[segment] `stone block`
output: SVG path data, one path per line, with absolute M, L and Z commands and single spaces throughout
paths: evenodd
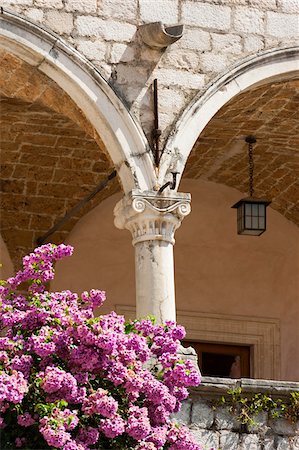
M 253 416 L 254 425 L 249 425 L 249 429 L 250 433 L 258 433 L 264 436 L 269 429 L 269 428 L 267 424 L 268 416 L 267 412 L 262 412 L 258 414 Z
M 155 0 L 155 3 L 151 0 L 139 0 L 140 14 L 141 20 L 147 23 L 161 21 L 166 24 L 176 24 L 178 21 L 178 0 Z
M 226 407 L 219 407 L 216 409 L 215 416 L 215 423 L 216 429 L 223 430 L 227 430 L 236 429 L 240 428 L 240 424 L 237 420 L 229 411 Z
M 77 46 L 78 51 L 88 58 L 88 59 L 93 60 L 100 61 L 105 59 L 106 52 L 107 50 L 107 43 L 98 39 L 94 41 L 86 40 L 79 40 Z
M 197 443 L 201 445 L 203 448 L 208 450 L 212 449 L 216 449 L 218 450 L 219 446 L 219 433 L 214 431 L 199 430 L 191 429 L 191 432 L 195 438 Z
M 221 450 L 240 450 L 239 442 L 240 438 L 238 433 L 230 432 L 231 431 L 226 431 L 222 430 L 220 434 L 220 446 Z
M 105 21 L 97 17 L 89 16 L 78 16 L 76 20 L 76 24 L 77 30 L 79 35 L 84 36 L 103 36 L 104 33 Z
M 244 50 L 247 52 L 251 53 L 255 53 L 263 49 L 265 45 L 264 40 L 262 37 L 251 35 L 249 35 L 244 38 Z
M 166 69 L 157 69 L 156 73 L 161 85 L 169 86 L 172 85 L 182 86 L 191 89 L 199 89 L 203 87 L 204 83 L 205 76 L 201 74 L 194 74 L 187 71 L 180 70 Z
M 223 72 L 227 68 L 228 64 L 227 56 L 221 54 L 209 52 L 210 53 L 205 53 L 200 56 L 200 63 L 201 71 L 204 72 L 211 72 L 218 73 Z
M 278 4 L 282 10 L 283 12 L 292 13 L 298 13 L 299 11 L 299 5 L 297 0 L 278 0 Z
M 298 446 L 297 449 L 294 445 L 294 439 L 292 438 L 278 436 L 277 439 L 277 445 L 276 449 L 279 450 L 297 450 Z
M 211 33 L 212 41 L 212 45 L 213 51 L 217 51 L 221 52 L 228 53 L 238 54 L 242 52 L 242 43 L 241 38 L 239 35 L 231 34 L 224 34 L 226 35 L 213 33 L 212 35 Z
M 110 62 L 113 63 L 117 63 L 121 61 L 124 62 L 129 62 L 134 60 L 135 56 L 135 49 L 134 47 L 130 47 L 124 44 L 120 43 L 115 43 L 117 44 L 113 44 L 111 51 L 110 58 Z
M 266 450 L 273 450 L 275 447 L 275 437 L 273 436 L 268 436 L 264 438 L 263 443 L 263 449 Z
M 211 48 L 211 44 L 210 33 L 208 32 L 197 29 L 192 28 L 194 29 L 187 28 L 184 33 L 181 39 L 178 41 L 176 45 L 182 48 L 195 49 L 193 50 L 201 51 L 210 50 Z
M 104 20 L 97 17 L 89 16 L 79 16 L 76 21 L 77 30 L 80 36 L 100 36 L 107 40 L 118 41 L 130 41 L 136 31 L 136 27 L 132 25 L 127 23 Z
M 191 416 L 191 401 L 187 401 L 189 400 L 183 402 L 182 406 L 180 411 L 173 416 L 179 421 L 177 422 L 179 422 L 186 425 L 189 425 Z
M 22 6 L 22 5 L 27 6 L 31 5 L 33 4 L 33 0 L 14 0 L 10 1 L 3 1 L 5 2 L 1 3 L 1 6 L 6 7 L 11 7 L 11 5 Z M 17 12 L 20 12 L 20 10 L 16 8 L 12 8 Z
M 234 29 L 239 32 L 246 33 L 259 34 L 263 34 L 265 29 L 265 16 L 264 12 L 257 9 L 244 7 L 237 7 L 234 16 Z
M 97 8 L 97 1 L 95 0 L 66 0 L 65 7 L 66 11 L 74 12 L 91 13 L 96 12 Z
M 26 10 L 25 15 L 30 19 L 36 22 L 42 22 L 44 17 L 44 14 L 42 10 L 37 8 L 30 8 Z
M 295 435 L 295 425 L 289 421 L 285 419 L 281 418 L 282 419 L 273 419 L 269 420 L 269 425 L 274 432 L 275 433 L 280 435 L 293 436 Z
M 184 50 L 180 50 L 175 48 L 170 47 L 165 53 L 161 61 L 161 65 L 165 67 L 172 67 L 180 69 L 186 69 L 184 70 L 194 71 L 198 68 L 199 62 L 199 57 L 197 53 L 193 51 Z
M 299 436 L 295 436 L 297 437 L 294 437 L 293 444 L 293 448 L 294 446 L 293 450 L 299 450 Z
M 231 24 L 231 10 L 228 6 L 215 5 L 188 1 L 183 4 L 182 13 L 182 18 L 183 22 L 187 25 L 195 25 L 201 27 L 215 29 L 224 31 L 229 29 Z
M 169 88 L 164 86 L 164 87 L 159 88 L 159 108 L 162 113 L 163 109 L 166 112 L 170 110 L 176 110 L 178 111 L 184 107 L 185 102 L 185 98 L 184 94 L 181 89 L 176 89 L 173 87 Z
M 249 5 L 260 9 L 272 10 L 276 10 L 277 9 L 276 0 L 249 0 Z
M 99 13 L 104 16 L 113 19 L 120 19 L 126 21 L 134 21 L 136 20 L 138 8 L 137 7 L 137 0 L 102 0 L 100 6 Z
M 299 23 L 298 16 L 294 14 L 284 14 L 273 12 L 267 12 L 267 33 L 273 36 L 281 38 L 286 37 L 298 37 L 299 29 Z
M 110 21 L 106 20 L 105 23 L 104 31 L 103 35 L 104 39 L 114 41 L 124 42 L 128 42 L 131 41 L 137 29 L 136 26 L 132 25 L 128 23 L 114 21 Z
M 212 425 L 214 421 L 215 412 L 214 411 L 206 402 L 202 401 L 195 401 L 193 405 L 192 412 L 191 420 L 192 422 L 192 426 L 202 428 L 210 428 Z
M 73 28 L 73 18 L 72 14 L 68 13 L 61 12 L 61 11 L 54 10 L 46 13 L 46 25 L 53 31 L 59 34 L 70 34 Z
M 147 73 L 145 68 L 139 67 L 133 67 L 129 65 L 120 63 L 117 67 L 117 79 L 116 81 L 118 85 L 128 84 L 126 85 L 131 86 L 133 85 L 136 89 L 137 86 L 143 87 L 144 84 L 147 79 Z
M 63 4 L 62 0 L 35 0 L 33 4 L 37 7 L 44 8 L 51 8 L 59 9 L 63 8 Z
M 260 450 L 261 446 L 260 445 L 259 436 L 256 434 L 251 434 L 247 435 L 245 434 L 241 436 L 239 447 L 239 450 Z

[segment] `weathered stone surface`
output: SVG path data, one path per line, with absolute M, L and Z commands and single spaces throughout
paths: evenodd
M 299 11 L 299 6 L 297 0 L 278 0 L 278 4 L 281 8 L 283 12 L 290 13 L 298 13 Z
M 287 37 L 294 37 L 298 38 L 299 25 L 298 24 L 298 16 L 294 14 L 284 14 L 273 12 L 267 12 L 267 31 L 270 35 L 275 36 L 280 38 Z
M 164 69 L 160 69 L 156 72 L 161 82 L 166 85 L 172 85 L 183 86 L 190 89 L 199 89 L 203 86 L 204 82 L 204 75 L 200 74 L 194 74 L 187 71 L 180 70 Z
M 144 88 L 149 88 L 153 78 L 159 75 L 159 70 L 164 69 L 174 71 L 187 70 L 191 79 L 178 72 L 178 77 L 184 81 L 179 85 L 184 88 L 185 98 L 185 107 L 194 95 L 194 89 L 202 89 L 202 84 L 196 81 L 197 76 L 205 75 L 204 84 L 210 82 L 213 78 L 228 70 L 230 66 L 248 55 L 254 55 L 261 50 L 294 45 L 298 34 L 296 15 L 298 11 L 297 0 L 229 0 L 225 1 L 206 0 L 201 2 L 192 0 L 177 0 L 155 1 L 155 8 L 152 0 L 101 0 L 97 2 L 93 0 L 4 0 L 2 6 L 29 17 L 60 34 L 95 64 L 105 78 L 109 79 L 112 71 L 119 62 L 133 65 L 137 72 L 145 70 L 148 76 L 140 81 Z M 185 27 L 183 38 L 173 45 L 167 57 L 168 52 L 150 50 L 140 39 L 136 33 L 139 24 L 159 20 L 167 24 L 183 23 Z M 150 134 L 151 122 L 141 109 L 141 102 L 137 99 L 131 110 L 146 132 Z M 162 142 L 181 111 L 172 109 L 161 118 L 164 127 L 167 132 L 162 134 Z M 135 81 L 131 83 L 125 83 L 117 87 L 119 95 L 130 104 Z M 174 76 L 170 75 L 170 80 L 163 79 L 163 87 L 174 86 Z M 175 52 L 180 49 L 189 49 L 184 58 Z M 96 41 L 100 41 L 106 46 L 105 50 L 100 49 Z M 179 90 L 175 90 L 173 96 L 179 95 Z M 82 37 L 86 38 L 86 43 L 82 44 Z M 121 45 L 128 47 L 123 52 Z M 201 52 L 210 52 L 205 57 Z
M 228 30 L 230 26 L 231 22 L 231 10 L 229 7 L 217 5 L 198 3 L 187 1 L 183 6 L 182 14 L 183 22 L 187 25 L 194 25 L 200 27 L 222 30 Z
M 59 34 L 70 34 L 73 28 L 73 18 L 72 14 L 58 11 L 54 10 L 55 11 L 50 11 L 45 14 L 46 18 L 46 25 L 52 29 L 54 31 Z
M 193 403 L 191 419 L 192 427 L 204 428 L 209 429 L 212 425 L 214 421 L 215 411 L 204 401 L 199 400 Z
M 241 32 L 259 34 L 263 34 L 265 29 L 264 13 L 258 9 L 252 8 L 240 7 L 236 9 L 234 16 L 234 26 L 235 30 Z
M 130 41 L 136 31 L 136 27 L 128 23 L 120 23 L 116 21 L 108 20 L 104 20 L 97 17 L 89 16 L 77 16 L 76 24 L 79 35 L 84 36 L 100 36 L 107 40 L 116 41 Z
M 159 80 L 160 122 L 164 138 L 195 94 L 204 89 L 211 80 L 227 71 L 231 66 L 260 51 L 293 46 L 298 36 L 298 2 L 294 0 L 207 0 L 203 1 L 177 0 L 156 1 L 150 0 L 63 0 L 4 0 L 0 5 L 40 23 L 61 36 L 94 64 L 105 78 L 110 79 L 112 69 L 117 80 L 108 80 L 150 137 L 153 123 L 152 92 L 150 86 L 156 76 Z M 208 125 L 192 152 L 185 174 L 195 178 L 202 176 L 245 192 L 247 188 L 246 176 L 246 159 L 229 153 L 241 136 L 257 131 L 265 144 L 256 147 L 256 193 L 262 196 L 266 193 L 273 198 L 271 206 L 281 212 L 287 219 L 299 224 L 295 170 L 298 166 L 294 136 L 298 133 L 298 125 L 293 113 L 296 109 L 297 89 L 294 82 L 260 88 L 239 97 Z M 83 171 L 87 171 L 95 150 L 80 147 L 80 140 L 71 150 L 70 141 L 63 146 L 54 143 L 55 133 L 60 136 L 54 121 L 51 132 L 51 117 L 46 130 L 43 117 L 36 117 L 35 124 L 30 124 L 30 133 L 19 129 L 19 137 L 7 129 L 1 129 L 3 142 L 2 173 L 5 179 L 27 178 L 27 185 L 35 194 L 40 191 L 39 176 L 48 177 L 55 176 L 58 184 L 62 169 L 80 171 L 80 157 Z M 42 80 L 33 67 L 28 67 L 7 53 L 1 60 L 0 73 L 2 96 L 17 97 L 22 101 L 37 102 L 76 123 L 83 133 L 93 133 L 92 127 L 85 121 L 77 107 L 67 98 L 66 94 L 46 77 Z M 141 42 L 136 29 L 142 23 L 158 20 L 171 24 L 179 22 L 184 23 L 185 31 L 182 39 L 165 51 L 152 50 Z M 42 148 L 51 158 L 63 155 L 56 172 L 51 171 L 53 160 L 41 155 L 42 165 L 38 174 L 27 146 Z M 19 146 L 21 138 L 23 144 L 21 156 L 11 148 Z M 94 164 L 105 173 L 104 163 L 95 159 Z M 231 125 L 229 130 L 225 129 L 225 120 Z M 280 149 L 279 156 L 274 149 L 278 144 Z M 43 134 L 36 129 L 43 124 Z M 14 190 L 20 189 L 20 184 L 15 183 Z M 72 162 L 74 148 L 78 152 Z M 66 128 L 63 137 L 68 137 Z M 224 158 L 218 167 L 219 159 Z M 273 186 L 273 175 L 276 181 Z
M 277 450 L 297 450 L 298 446 L 296 449 L 295 445 L 294 440 L 292 437 L 284 437 L 278 436 L 277 441 Z
M 220 446 L 221 450 L 238 450 L 239 448 L 240 437 L 238 433 L 230 432 L 232 431 L 228 431 L 222 430 L 220 436 Z
M 63 4 L 62 0 L 35 0 L 34 3 L 36 7 L 44 8 L 48 8 L 59 9 L 63 8 Z
M 134 47 L 129 47 L 124 44 L 118 43 L 114 44 L 113 44 L 111 51 L 110 60 L 113 63 L 117 63 L 121 61 L 124 62 L 130 62 L 134 60 L 135 56 L 135 51 Z
M 218 449 L 219 447 L 219 441 L 220 437 L 219 432 L 213 431 L 199 430 L 195 429 L 191 429 L 192 434 L 194 435 L 197 442 L 198 443 L 203 446 L 203 448 L 209 450 L 213 448 Z
M 107 45 L 103 40 L 97 39 L 95 41 L 91 41 L 87 39 L 88 40 L 79 40 L 78 43 L 77 47 L 78 51 L 88 58 L 93 60 L 98 61 L 102 60 L 104 58 L 107 51 Z
M 25 13 L 26 16 L 30 19 L 36 22 L 42 22 L 44 17 L 44 13 L 41 9 L 35 8 L 28 8 Z
M 137 0 L 126 0 L 125 2 L 122 0 L 102 0 L 99 4 L 99 8 L 98 12 L 104 16 L 110 18 L 123 20 L 128 21 L 132 21 L 136 20 L 138 11 L 137 4 Z
M 147 23 L 152 22 L 161 21 L 166 24 L 174 24 L 178 22 L 178 0 L 155 0 L 154 6 L 152 0 L 139 0 L 140 10 L 140 15 L 142 20 Z
M 222 430 L 230 430 L 234 428 L 240 428 L 240 425 L 234 417 L 228 410 L 226 407 L 218 407 L 215 412 L 215 425 L 217 429 Z
M 260 443 L 259 436 L 255 434 L 251 434 L 249 435 L 243 434 L 245 435 L 242 435 L 240 440 L 239 447 L 240 450 L 260 450 Z
M 65 7 L 66 11 L 68 11 L 72 12 L 72 11 L 88 13 L 96 12 L 97 8 L 97 4 L 96 0 L 66 0 Z
M 241 36 L 233 34 L 225 34 L 227 35 L 213 33 L 212 35 L 211 33 L 213 50 L 216 51 L 227 53 L 241 53 L 242 51 L 242 43 Z
M 294 436 L 295 432 L 295 425 L 293 424 L 289 421 L 281 418 L 282 419 L 270 419 L 269 424 L 272 429 L 275 433 L 279 435 Z
M 224 70 L 227 65 L 227 57 L 225 54 L 221 54 L 210 52 L 209 52 L 202 54 L 200 57 L 201 67 L 204 72 L 216 72 Z
M 190 424 L 191 414 L 191 406 L 192 402 L 188 400 L 184 402 L 180 411 L 180 412 L 175 415 L 176 419 L 181 423 L 188 425 Z
M 49 108 L 56 107 L 57 98 L 64 98 L 56 87 L 55 95 L 47 97 L 47 105 L 30 103 L 1 98 L 1 132 L 0 136 L 1 156 L 1 164 L 5 168 L 1 172 L 2 179 L 1 192 L 1 233 L 7 244 L 11 256 L 16 266 L 22 256 L 34 248 L 36 238 L 44 234 L 72 206 L 85 196 L 90 193 L 111 168 L 110 164 L 94 140 L 81 128 L 68 118 Z M 43 93 L 45 89 L 45 79 L 32 76 L 32 69 L 28 66 L 28 72 L 25 71 L 25 63 L 19 66 L 15 60 L 14 72 L 21 93 L 22 88 L 16 67 L 22 67 L 23 74 L 27 73 L 29 79 L 40 85 L 38 89 L 33 90 L 32 94 Z M 64 107 L 69 106 L 68 110 L 73 117 L 78 116 L 71 101 L 65 98 Z M 0 90 L 2 83 L 8 93 L 8 89 L 14 90 L 15 86 L 13 80 L 9 85 L 1 77 Z M 82 210 L 75 221 L 69 222 L 62 232 L 66 234 L 75 223 L 83 212 Z M 101 200 L 101 195 L 89 204 L 90 209 Z M 53 243 L 58 237 L 58 233 L 52 236 Z M 105 190 L 104 196 L 110 193 Z
M 180 47 L 185 48 L 193 49 L 198 51 L 211 50 L 211 42 L 210 33 L 205 31 L 192 28 L 187 28 L 184 33 L 181 39 L 175 44 Z
M 251 36 L 246 36 L 244 39 L 244 50 L 250 53 L 255 52 L 257 52 L 263 49 L 265 45 L 263 37 L 257 36 L 253 36 L 249 35 Z

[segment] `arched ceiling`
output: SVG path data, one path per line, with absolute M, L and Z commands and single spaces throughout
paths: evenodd
M 103 144 L 81 112 L 67 95 L 52 81 L 32 67 L 4 51 L 0 51 L 0 119 L 1 127 L 0 137 L 1 159 L 1 232 L 16 268 L 21 257 L 35 247 L 37 238 L 45 233 L 68 211 L 95 188 L 113 169 Z M 77 221 L 86 213 L 105 198 L 121 189 L 116 177 L 110 184 L 57 232 L 47 240 L 53 242 L 61 242 Z
M 271 207 L 278 211 L 288 219 L 299 226 L 299 80 L 291 80 L 287 82 L 275 83 L 249 90 L 237 96 L 228 103 L 212 118 L 199 137 L 189 157 L 184 174 L 184 178 L 200 178 L 224 184 L 237 189 L 244 193 L 244 197 L 248 195 L 248 154 L 247 145 L 244 140 L 247 135 L 253 135 L 258 139 L 254 147 L 254 180 L 255 196 L 272 200 Z

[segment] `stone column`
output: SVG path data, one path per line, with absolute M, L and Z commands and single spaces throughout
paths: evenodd
M 154 315 L 159 323 L 169 320 L 176 320 L 173 249 L 175 231 L 180 225 L 184 217 L 189 214 L 191 198 L 190 194 L 172 192 L 159 195 L 154 191 L 147 191 L 133 190 L 130 194 L 124 197 L 116 206 L 114 210 L 116 227 L 129 230 L 133 238 L 132 242 L 135 249 L 136 304 L 136 317 L 143 317 L 150 314 Z

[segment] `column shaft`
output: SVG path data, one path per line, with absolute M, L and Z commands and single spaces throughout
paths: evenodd
M 171 243 L 158 240 L 146 241 L 135 244 L 135 265 L 136 287 L 136 317 L 143 317 L 152 314 L 161 322 L 165 322 L 165 320 L 176 320 L 175 296 L 174 281 L 173 246 Z
M 136 314 L 138 318 L 153 314 L 159 323 L 176 319 L 174 272 L 173 248 L 175 231 L 180 225 L 183 219 L 190 211 L 190 194 L 173 193 L 158 195 L 157 192 L 133 190 L 129 195 L 124 197 L 116 206 L 114 211 L 115 217 L 115 224 L 119 229 L 127 228 L 131 233 L 133 238 L 132 242 L 135 249 L 136 302 Z

